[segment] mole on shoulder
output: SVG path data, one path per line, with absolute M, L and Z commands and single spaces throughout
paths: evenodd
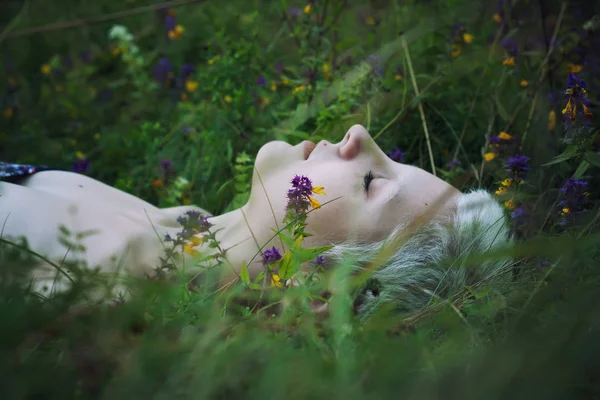
M 77 185 L 81 188 L 83 188 L 83 185 Z
M 425 203 L 425 206 L 428 206 L 428 203 Z

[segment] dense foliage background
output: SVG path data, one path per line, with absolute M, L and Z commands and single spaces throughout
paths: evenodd
M 430 309 L 411 315 L 385 312 L 367 322 L 356 321 L 344 300 L 332 305 L 330 316 L 323 319 L 298 309 L 276 314 L 231 298 L 244 295 L 239 290 L 232 295 L 189 291 L 185 285 L 150 285 L 141 295 L 124 304 L 72 310 L 81 293 L 75 291 L 46 300 L 27 293 L 26 282 L 5 272 L 26 265 L 28 255 L 4 243 L 0 255 L 4 270 L 0 291 L 0 379 L 4 398 L 284 398 L 540 398 L 597 398 L 600 394 L 598 230 L 598 103 L 600 99 L 600 8 L 589 1 L 362 0 L 240 0 L 220 1 L 184 0 L 160 3 L 148 0 L 14 1 L 0 3 L 0 160 L 50 166 L 86 174 L 163 207 L 194 203 L 216 214 L 241 206 L 248 196 L 253 157 L 266 141 L 339 140 L 353 123 L 363 123 L 391 158 L 435 172 L 462 190 L 480 186 L 494 191 L 504 204 L 519 242 L 513 254 L 518 259 L 511 288 L 501 294 L 489 287 L 467 288 L 459 298 L 442 299 Z M 301 289 L 273 294 L 272 302 L 291 302 Z

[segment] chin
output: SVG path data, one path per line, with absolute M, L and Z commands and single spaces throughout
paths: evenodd
M 259 170 L 266 168 L 277 168 L 283 165 L 287 165 L 296 160 L 301 161 L 303 158 L 303 152 L 301 149 L 282 141 L 271 141 L 262 146 L 256 155 L 255 165 L 261 173 L 265 173 Z

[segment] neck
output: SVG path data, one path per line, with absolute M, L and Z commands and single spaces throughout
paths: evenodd
M 219 247 L 213 248 L 206 242 L 196 248 L 203 256 L 219 254 L 224 254 L 223 267 L 221 282 L 225 284 L 236 280 L 243 265 L 247 263 L 251 280 L 263 269 L 261 254 L 258 250 L 273 236 L 274 232 L 265 232 L 260 221 L 252 221 L 247 211 L 247 206 L 232 211 L 218 216 L 210 217 L 209 222 L 214 225 L 209 230 L 215 234 Z M 186 255 L 187 263 L 193 262 L 192 258 Z M 179 230 L 174 229 L 173 235 Z

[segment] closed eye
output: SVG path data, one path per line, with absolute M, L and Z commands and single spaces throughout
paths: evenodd
M 369 187 L 374 178 L 372 171 L 368 171 L 368 172 L 363 178 L 363 186 L 366 193 L 368 193 Z

